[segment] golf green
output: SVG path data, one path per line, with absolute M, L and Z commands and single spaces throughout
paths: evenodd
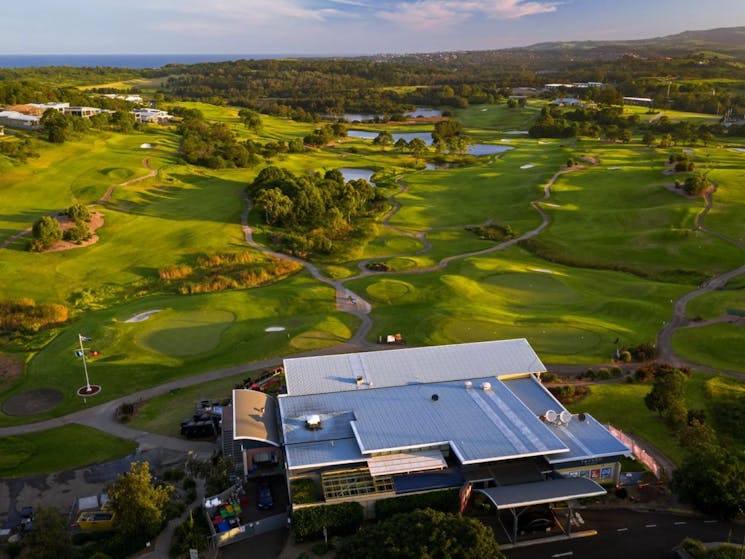
M 177 357 L 198 354 L 214 349 L 219 344 L 221 335 L 235 320 L 235 316 L 232 312 L 217 310 L 202 310 L 187 312 L 164 312 L 155 317 L 148 319 L 153 322 L 148 325 L 155 328 L 137 337 L 137 341 L 141 346 L 164 355 Z

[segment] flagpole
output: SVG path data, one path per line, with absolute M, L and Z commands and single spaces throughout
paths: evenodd
M 90 392 L 91 388 L 88 375 L 86 359 L 85 351 L 83 347 L 83 337 L 79 334 L 80 351 L 81 351 L 84 370 L 86 383 L 86 392 Z

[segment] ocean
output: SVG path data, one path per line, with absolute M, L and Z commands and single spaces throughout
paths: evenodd
M 84 55 L 80 54 L 6 55 L 0 54 L 0 68 L 22 68 L 46 66 L 100 67 L 113 67 L 139 69 L 159 68 L 168 64 L 193 64 L 205 62 L 218 62 L 245 59 L 261 59 L 309 57 L 309 55 L 290 55 L 276 54 L 272 55 L 240 54 L 107 54 L 103 55 L 97 54 Z

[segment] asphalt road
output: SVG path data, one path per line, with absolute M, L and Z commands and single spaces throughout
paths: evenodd
M 745 536 L 745 526 L 732 523 L 724 523 L 698 516 L 680 515 L 664 512 L 645 512 L 617 509 L 580 510 L 585 523 L 581 530 L 597 530 L 597 535 L 588 537 L 503 550 L 508 559 L 649 559 L 670 558 L 672 549 L 687 536 L 706 542 L 728 542 L 742 544 Z

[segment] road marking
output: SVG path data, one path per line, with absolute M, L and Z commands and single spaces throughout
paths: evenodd
M 570 551 L 562 553 L 552 555 L 551 557 L 553 558 L 557 558 L 573 556 L 573 551 Z
M 628 531 L 628 528 L 621 528 L 617 529 L 617 532 L 624 532 Z
M 654 528 L 658 526 L 655 524 L 648 524 L 644 526 L 646 527 L 644 528 Z
M 684 521 L 678 521 L 673 523 L 675 524 L 673 525 L 684 525 L 687 523 Z

